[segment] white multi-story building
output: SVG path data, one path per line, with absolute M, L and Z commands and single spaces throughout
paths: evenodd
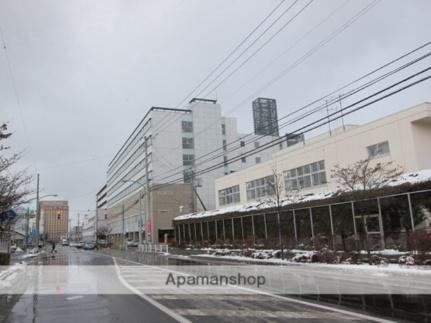
M 401 167 L 407 172 L 411 172 L 431 168 L 431 103 L 424 103 L 363 125 L 349 125 L 339 128 L 334 131 L 310 139 L 273 154 L 272 158 L 259 164 L 220 178 L 216 180 L 216 190 L 217 208 L 237 204 L 242 204 L 264 198 L 271 195 L 270 185 L 274 182 L 274 168 L 282 178 L 284 194 L 305 194 L 337 190 L 337 182 L 331 178 L 331 171 L 337 165 L 344 167 L 369 158 L 373 163 L 390 162 Z
M 180 211 L 187 212 L 213 208 L 216 206 L 214 181 L 218 178 L 239 170 L 268 160 L 272 153 L 283 148 L 283 143 L 279 146 L 241 158 L 242 153 L 258 147 L 274 139 L 276 137 L 251 135 L 241 139 L 244 135 L 238 133 L 235 119 L 222 116 L 221 107 L 216 101 L 204 99 L 192 99 L 185 109 L 177 109 L 152 107 L 131 134 L 109 164 L 107 172 L 106 203 L 108 218 L 107 222 L 111 225 L 113 234 L 128 233 L 136 234 L 144 222 L 143 231 L 147 230 L 151 235 L 153 241 L 161 240 L 161 234 L 173 232 L 171 221 Z M 155 205 L 152 199 L 154 192 L 166 196 L 170 195 L 170 209 L 164 209 L 160 199 Z M 180 185 L 184 189 L 174 189 L 170 191 L 161 188 L 161 184 L 171 184 Z M 147 185 L 151 188 L 152 192 L 149 199 L 145 194 Z M 183 193 L 186 191 L 196 191 L 199 203 L 195 201 L 196 194 Z M 202 171 L 214 165 L 214 170 L 207 172 Z M 231 162 L 231 158 L 237 158 L 236 162 Z

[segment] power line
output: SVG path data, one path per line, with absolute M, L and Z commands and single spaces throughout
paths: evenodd
M 227 115 L 231 113 L 240 107 L 254 97 L 260 92 L 268 87 L 277 81 L 295 67 L 299 65 L 309 57 L 315 53 L 321 48 L 352 25 L 354 22 L 364 15 L 376 5 L 380 0 L 374 0 L 374 1 L 365 6 L 345 23 L 342 25 L 335 31 L 328 35 L 325 39 L 320 42 L 305 54 L 299 58 L 296 62 L 291 65 L 275 78 L 271 80 L 252 94 L 238 104 L 232 109 L 227 113 Z M 209 130 L 212 127 L 209 127 L 198 133 L 194 136 L 196 137 L 204 132 Z M 242 139 L 236 140 L 238 141 Z M 218 148 L 220 149 L 224 147 Z M 210 92 L 206 93 L 209 94 Z
M 354 110 L 346 111 L 346 110 L 350 109 L 356 105 L 385 92 L 392 88 L 410 80 L 430 70 L 431 70 L 431 66 L 427 68 L 391 85 L 364 98 L 339 110 L 312 122 L 295 130 L 294 132 L 298 132 L 305 133 L 327 124 L 340 118 L 362 109 L 389 97 L 427 80 L 431 78 L 431 75 L 422 78 L 406 85 L 391 92 L 353 109 Z M 229 159 L 223 162 L 204 169 L 196 173 L 196 175 L 201 175 L 222 167 L 227 163 L 228 164 L 240 160 L 241 157 L 246 157 L 279 144 L 284 138 L 278 138 L 261 146 L 258 150 L 254 149 L 247 152 L 247 153 L 240 156 Z M 183 181 L 183 177 L 158 185 L 160 186 L 170 185 Z M 339 115 L 340 111 L 344 114 L 341 116 Z M 323 121 L 323 122 L 316 126 L 317 123 Z M 334 118 L 330 119 L 331 116 L 335 116 Z M 307 129 L 308 127 L 312 128 Z
M 278 119 L 279 122 L 297 113 L 302 111 L 311 106 L 323 100 L 324 100 L 342 90 L 362 80 L 375 73 L 376 73 L 389 66 L 422 49 L 430 44 L 429 42 L 412 50 L 407 53 L 400 56 L 364 75 L 329 93 L 313 101 Z M 356 93 L 363 89 L 368 87 L 383 79 L 424 59 L 430 55 L 430 53 L 424 55 L 397 68 L 373 80 L 366 83 L 358 88 L 352 90 L 346 94 L 343 95 L 342 98 L 343 99 Z M 195 159 L 195 161 L 199 160 L 205 157 L 214 158 L 221 157 L 219 156 L 213 156 L 212 154 L 222 150 L 224 156 L 223 146 L 218 148 Z M 230 146 L 238 142 L 243 140 L 247 137 L 254 135 L 250 134 L 245 136 L 231 142 L 225 146 Z M 338 99 L 334 99 L 329 103 L 337 102 L 341 98 L 336 98 Z M 266 136 L 263 135 L 258 138 L 253 138 L 253 140 L 257 140 Z M 161 180 L 174 176 L 172 175 L 161 178 Z M 326 105 L 320 105 L 318 108 L 324 107 Z M 183 167 L 178 167 L 175 169 L 179 169 Z

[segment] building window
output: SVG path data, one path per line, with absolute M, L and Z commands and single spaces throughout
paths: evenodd
M 184 149 L 192 149 L 193 147 L 193 138 L 184 138 L 183 136 L 182 141 L 182 145 Z
M 226 151 L 227 149 L 227 144 L 226 140 L 223 140 L 223 150 Z
M 321 185 L 326 183 L 326 176 L 324 159 L 320 161 L 316 162 L 292 169 L 284 172 L 284 176 L 285 184 L 286 191 L 296 190 Z
M 192 182 L 193 174 L 193 170 L 191 169 L 185 169 L 183 172 L 183 179 L 184 183 L 190 183 Z
M 246 183 L 247 196 L 247 200 L 253 200 L 262 197 L 268 196 L 273 194 L 273 190 L 274 176 L 270 175 L 270 176 L 265 177 L 255 180 Z
M 254 142 L 254 144 L 255 148 L 259 148 L 260 145 L 258 141 Z
M 384 142 L 379 143 L 367 147 L 368 157 L 372 159 L 372 158 L 376 158 L 387 155 L 390 153 L 389 145 L 388 141 L 386 141 Z
M 240 202 L 240 197 L 239 184 L 235 186 L 230 187 L 218 191 L 219 199 L 219 204 L 222 205 L 226 205 Z
M 245 141 L 240 141 L 240 147 L 245 147 Z
M 246 163 L 246 157 L 241 157 L 241 161 L 242 163 Z
M 183 154 L 183 165 L 186 166 L 192 166 L 194 162 L 194 155 Z
M 193 132 L 193 122 L 189 121 L 182 121 L 182 130 L 183 132 L 187 132 L 188 133 Z
M 221 125 L 222 130 L 222 134 L 225 135 L 226 133 L 226 125 L 224 124 Z
M 255 163 L 257 164 L 261 162 L 261 157 L 255 157 Z

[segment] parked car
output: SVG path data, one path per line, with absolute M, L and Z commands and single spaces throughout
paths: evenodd
M 98 247 L 100 247 L 105 248 L 110 247 L 110 243 L 107 240 L 103 239 L 98 239 L 97 242 Z
M 95 249 L 96 245 L 95 243 L 91 241 L 88 241 L 84 243 L 83 249 L 87 250 L 91 250 Z
M 128 247 L 138 247 L 138 242 L 133 240 L 127 240 L 126 243 Z
M 66 239 L 62 239 L 62 243 L 61 241 L 62 246 L 68 246 L 69 245 L 69 241 Z

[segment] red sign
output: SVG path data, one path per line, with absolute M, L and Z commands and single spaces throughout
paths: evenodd
M 152 227 L 151 219 L 149 219 L 148 221 L 147 219 L 146 226 L 146 231 L 150 234 L 152 230 L 151 231 Z

